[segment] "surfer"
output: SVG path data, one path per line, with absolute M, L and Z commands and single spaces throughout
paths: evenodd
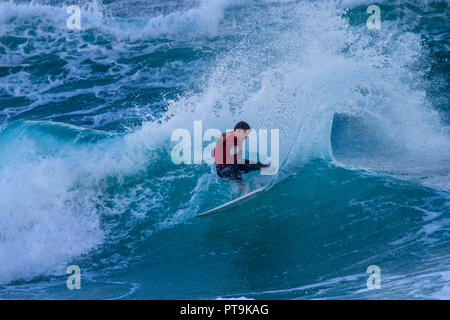
M 269 164 L 266 165 L 259 162 L 255 163 L 250 163 L 250 161 L 246 159 L 242 159 L 242 145 L 244 141 L 250 133 L 251 129 L 248 123 L 241 121 L 234 126 L 234 131 L 222 133 L 218 138 L 214 149 L 214 159 L 218 176 L 223 180 L 235 180 L 240 186 L 242 191 L 245 191 L 245 187 L 242 178 L 242 173 L 246 173 L 259 170 L 262 168 L 269 167 Z

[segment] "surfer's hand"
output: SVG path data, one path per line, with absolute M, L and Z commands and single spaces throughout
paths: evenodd
M 276 167 L 270 167 L 270 165 L 269 165 L 262 167 L 260 171 L 261 171 L 261 175 L 273 175 L 277 173 L 278 172 L 278 168 Z

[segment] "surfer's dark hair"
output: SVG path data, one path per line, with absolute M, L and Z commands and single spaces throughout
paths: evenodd
M 234 128 L 234 131 L 238 129 L 248 130 L 250 129 L 250 125 L 247 123 L 243 121 L 241 121 L 237 123 Z

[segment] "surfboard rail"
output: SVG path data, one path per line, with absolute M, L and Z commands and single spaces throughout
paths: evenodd
M 197 217 L 202 217 L 209 216 L 221 213 L 225 210 L 233 208 L 241 205 L 250 199 L 255 195 L 265 191 L 270 187 L 268 186 L 264 186 L 248 193 L 240 197 L 226 203 L 214 208 L 199 214 L 194 215 Z

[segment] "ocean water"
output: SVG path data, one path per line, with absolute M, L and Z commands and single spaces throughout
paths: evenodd
M 381 29 L 366 27 L 368 0 L 289 1 L 284 0 L 101 0 L 77 2 L 81 8 L 81 30 L 68 30 L 66 7 L 74 1 L 0 1 L 0 299 L 450 299 L 450 132 L 449 81 L 450 16 L 449 1 L 376 1 L 381 11 Z M 263 195 L 215 217 L 199 219 L 194 215 L 237 197 L 233 185 L 220 182 L 209 164 L 177 165 L 171 161 L 171 133 L 182 127 L 192 132 L 195 119 L 203 122 L 203 129 L 214 128 L 225 130 L 243 119 L 256 128 L 280 129 L 280 168 L 273 187 Z M 68 290 L 66 268 L 76 264 L 81 270 L 81 290 Z M 367 268 L 373 264 L 380 268 L 381 288 L 369 289 Z M 259 176 L 246 176 L 247 181 L 257 183 Z

